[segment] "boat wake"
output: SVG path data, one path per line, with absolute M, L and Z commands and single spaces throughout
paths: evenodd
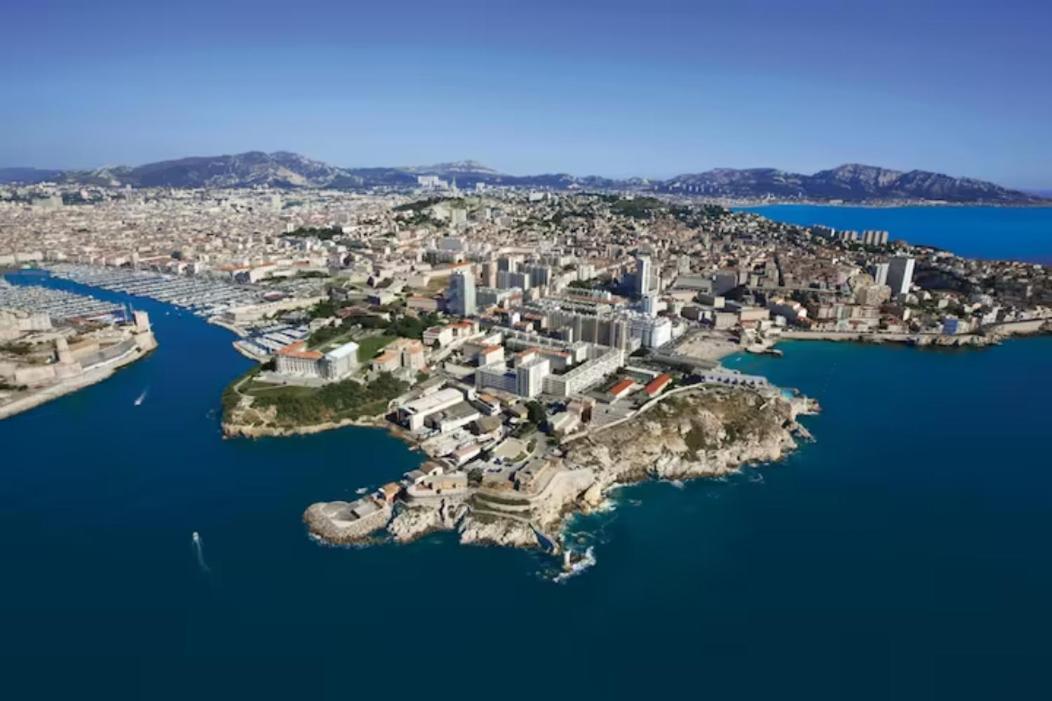
M 140 406 L 145 400 L 147 396 L 149 388 L 146 388 L 133 402 L 134 406 Z
M 192 534 L 192 540 L 194 551 L 198 565 L 202 572 L 206 573 L 210 573 L 210 569 L 205 561 L 203 554 L 203 547 L 201 538 L 198 532 L 195 530 Z

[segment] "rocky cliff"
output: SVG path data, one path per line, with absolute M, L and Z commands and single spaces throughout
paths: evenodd
M 437 504 L 399 504 L 389 521 L 370 521 L 370 531 L 384 527 L 392 539 L 406 543 L 436 531 L 457 531 L 461 543 L 558 550 L 559 535 L 569 514 L 589 510 L 602 503 L 609 487 L 649 479 L 678 479 L 719 476 L 748 465 L 776 461 L 796 447 L 798 437 L 810 435 L 795 421 L 799 414 L 815 411 L 814 403 L 804 398 L 787 399 L 774 389 L 755 390 L 738 387 L 696 387 L 668 397 L 640 415 L 611 428 L 598 430 L 565 444 L 557 472 L 541 491 L 533 494 L 512 492 L 499 499 L 481 494 L 444 499 Z M 369 535 L 357 527 L 348 529 L 343 502 L 313 505 L 305 517 L 312 531 L 325 539 L 343 542 Z
M 797 436 L 806 434 L 796 421 L 797 414 L 813 410 L 813 404 L 802 398 L 790 400 L 775 394 L 737 388 L 705 388 L 671 397 L 635 420 L 618 426 L 616 430 L 600 431 L 569 444 L 565 459 L 568 464 L 593 470 L 597 481 L 585 496 L 594 503 L 600 491 L 611 485 L 653 478 L 666 479 L 719 476 L 748 464 L 776 461 L 795 448 Z

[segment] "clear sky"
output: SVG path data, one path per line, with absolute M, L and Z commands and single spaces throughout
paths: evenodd
M 0 19 L 0 166 L 84 167 L 253 150 L 291 150 L 342 166 L 403 165 L 472 158 L 511 173 L 553 172 L 662 177 L 716 167 L 769 166 L 808 172 L 847 162 L 936 170 L 1024 187 L 1052 187 L 1052 1 L 755 1 L 487 0 L 278 2 L 33 0 L 5 3 Z

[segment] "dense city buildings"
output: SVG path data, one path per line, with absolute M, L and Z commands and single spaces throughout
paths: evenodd
M 357 539 L 407 513 L 436 513 L 456 505 L 518 524 L 516 510 L 563 515 L 566 495 L 582 493 L 603 469 L 581 469 L 563 460 L 567 446 L 607 427 L 625 425 L 662 402 L 673 409 L 699 392 L 718 397 L 761 397 L 764 407 L 780 406 L 777 431 L 799 430 L 790 418 L 811 407 L 803 397 L 788 400 L 764 378 L 722 368 L 720 358 L 739 351 L 778 354 L 775 344 L 782 338 L 850 339 L 944 345 L 983 345 L 1011 333 L 1030 333 L 1045 327 L 1052 297 L 1049 268 L 1032 264 L 964 259 L 942 250 L 890 240 L 886 232 L 847 232 L 777 223 L 756 215 L 684 198 L 489 187 L 465 195 L 450 181 L 421 176 L 416 190 L 147 189 L 77 188 L 75 200 L 66 185 L 0 188 L 0 266 L 44 268 L 60 277 L 169 302 L 234 332 L 233 347 L 259 364 L 222 394 L 227 435 L 283 435 L 362 423 L 390 426 L 421 449 L 428 463 L 375 493 L 309 510 L 311 530 L 332 541 Z M 51 324 L 74 323 L 115 312 L 95 301 L 0 289 L 0 369 L 6 389 L 43 385 L 116 353 L 149 326 L 140 316 L 122 317 L 107 329 L 55 333 Z M 18 358 L 24 338 L 35 343 L 27 360 Z
M 631 353 L 663 348 L 686 336 L 717 333 L 745 347 L 774 340 L 779 333 L 854 332 L 941 336 L 1039 317 L 1049 301 L 1047 267 L 1013 262 L 965 260 L 947 252 L 890 240 L 885 231 L 843 232 L 822 226 L 798 227 L 685 199 L 487 187 L 473 194 L 462 194 L 450 181 L 420 175 L 418 192 L 394 189 L 368 192 L 316 189 L 135 189 L 44 184 L 0 188 L 0 266 L 43 265 L 80 279 L 173 302 L 239 332 L 238 350 L 262 360 L 297 342 L 307 342 L 320 326 L 354 327 L 356 319 L 396 324 L 401 317 L 438 319 L 444 314 L 477 320 L 483 330 L 496 326 L 568 342 L 582 341 Z M 452 326 L 431 323 L 416 339 L 443 349 L 462 339 Z M 395 355 L 385 355 L 378 367 L 395 367 Z M 397 367 L 421 369 L 419 359 Z M 373 367 L 369 353 L 360 367 Z

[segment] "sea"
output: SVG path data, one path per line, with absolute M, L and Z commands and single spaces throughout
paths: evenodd
M 783 357 L 734 355 L 726 364 L 819 399 L 824 411 L 804 421 L 816 439 L 777 464 L 755 465 L 728 479 L 644 484 L 618 489 L 605 511 L 571 520 L 567 538 L 581 552 L 591 547 L 597 564 L 557 582 L 558 562 L 541 553 L 457 544 L 451 533 L 411 543 L 332 548 L 309 538 L 301 514 L 312 501 L 354 498 L 355 489 L 391 480 L 419 463 L 421 456 L 381 430 L 353 428 L 294 438 L 226 441 L 219 430 L 220 392 L 251 364 L 232 349 L 230 333 L 164 303 L 93 289 L 29 271 L 7 275 L 10 281 L 86 292 L 149 311 L 160 345 L 158 351 L 95 385 L 0 423 L 0 699 L 213 699 L 483 698 L 940 699 L 1052 699 L 1052 461 L 1049 456 L 1052 337 L 1020 339 L 982 350 L 921 350 L 898 346 L 785 342 Z
M 927 206 L 876 207 L 783 204 L 743 208 L 774 220 L 806 226 L 821 224 L 840 230 L 887 230 L 892 239 L 905 240 L 912 244 L 924 244 L 951 251 L 962 256 L 987 259 L 1005 259 L 1052 264 L 1052 207 Z

